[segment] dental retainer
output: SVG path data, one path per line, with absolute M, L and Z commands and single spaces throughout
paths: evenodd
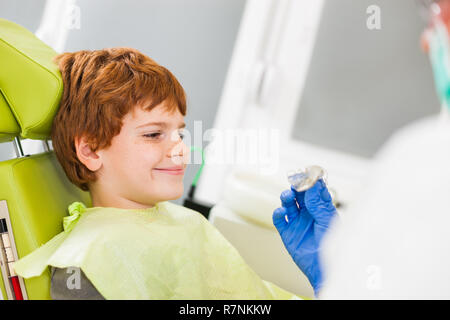
M 326 171 L 318 165 L 314 165 L 308 167 L 299 169 L 294 171 L 290 171 L 287 175 L 288 181 L 294 188 L 298 192 L 306 191 L 307 190 L 314 186 L 314 185 L 319 179 L 323 179 L 326 184 Z

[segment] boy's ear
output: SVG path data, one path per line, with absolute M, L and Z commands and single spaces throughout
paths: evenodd
M 84 137 L 79 138 L 75 139 L 75 145 L 77 156 L 81 163 L 83 163 L 88 169 L 92 171 L 96 171 L 99 170 L 102 165 L 102 161 L 99 155 L 91 149 L 90 145 L 89 145 Z

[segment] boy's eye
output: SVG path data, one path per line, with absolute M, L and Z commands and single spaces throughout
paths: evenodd
M 156 133 L 145 134 L 142 136 L 152 139 L 157 139 L 161 137 L 162 135 L 162 133 L 160 132 L 154 132 Z

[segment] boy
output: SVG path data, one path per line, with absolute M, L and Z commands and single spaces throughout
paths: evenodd
M 61 71 L 65 87 L 59 111 L 53 123 L 52 140 L 54 151 L 68 178 L 81 189 L 90 192 L 93 207 L 141 208 L 152 207 L 156 202 L 179 198 L 183 192 L 182 179 L 186 163 L 172 160 L 172 150 L 181 151 L 173 157 L 185 155 L 185 145 L 179 139 L 171 139 L 174 131 L 180 131 L 184 126 L 183 117 L 186 113 L 186 102 L 184 90 L 171 72 L 136 50 L 128 48 L 113 48 L 104 50 L 64 53 L 54 58 Z M 53 299 L 103 299 L 81 270 L 81 290 L 67 290 L 66 282 L 71 275 L 71 269 L 52 269 L 52 283 L 51 294 Z
M 53 123 L 52 140 L 54 151 L 68 178 L 81 189 L 90 192 L 94 207 L 140 208 L 153 207 L 156 202 L 179 198 L 183 192 L 182 178 L 186 164 L 182 161 L 171 161 L 177 157 L 181 157 L 186 154 L 184 144 L 179 136 L 174 138 L 184 126 L 183 117 L 186 113 L 186 102 L 184 90 L 172 73 L 136 50 L 128 48 L 113 48 L 104 50 L 64 53 L 54 58 L 61 71 L 65 87 L 59 111 Z M 72 268 L 52 268 L 52 278 L 51 295 L 53 299 L 104 299 L 101 295 L 85 276 L 83 271 Z M 79 290 L 67 290 L 67 281 L 75 271 L 81 276 Z

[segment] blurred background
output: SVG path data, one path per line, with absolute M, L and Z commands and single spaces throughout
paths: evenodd
M 440 105 L 436 95 L 430 63 L 420 44 L 421 35 L 427 24 L 417 0 L 390 0 L 328 0 L 310 1 L 306 0 L 254 1 L 248 0 L 244 13 L 214 127 L 275 129 L 280 133 L 278 148 L 269 147 L 277 154 L 272 161 L 277 164 L 277 181 L 283 181 L 286 189 L 286 171 L 313 164 L 322 165 L 328 172 L 329 181 L 341 203 L 350 204 L 357 195 L 377 153 L 394 132 L 412 122 L 439 113 Z M 196 196 L 205 201 L 219 202 L 227 188 L 227 178 L 236 165 L 220 167 L 209 166 L 204 171 Z

